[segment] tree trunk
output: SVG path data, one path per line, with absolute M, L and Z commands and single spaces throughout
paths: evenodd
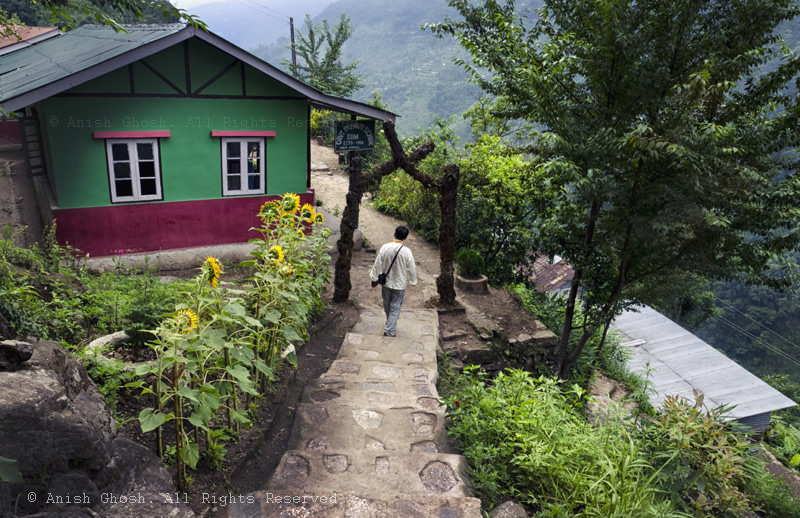
M 455 302 L 456 295 L 454 285 L 454 263 L 456 248 L 456 217 L 457 195 L 460 171 L 457 165 L 451 164 L 444 167 L 444 176 L 438 186 L 440 213 L 439 238 L 440 260 L 440 274 L 436 281 L 440 304 L 450 305 Z
M 568 348 L 570 335 L 573 329 L 574 313 L 583 272 L 582 267 L 575 270 L 571 284 L 566 306 L 564 324 L 561 333 L 558 354 L 558 365 L 561 378 L 565 378 L 571 364 L 568 366 Z M 593 239 L 596 222 L 600 211 L 600 204 L 596 199 L 592 204 L 584 237 L 583 256 L 580 261 L 584 263 L 591 254 L 591 247 Z M 581 340 L 583 343 L 578 345 L 580 349 L 586 342 Z
M 349 165 L 349 189 L 346 198 L 346 206 L 343 212 L 340 227 L 341 236 L 337 243 L 338 256 L 335 267 L 333 301 L 338 303 L 348 301 L 351 286 L 350 273 L 353 245 L 353 237 L 354 231 L 358 224 L 360 204 L 365 186 L 361 174 L 361 168 L 362 158 L 353 155 Z

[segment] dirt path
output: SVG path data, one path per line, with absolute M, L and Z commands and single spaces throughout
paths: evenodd
M 316 192 L 317 198 L 323 201 L 322 210 L 330 214 L 341 214 L 344 208 L 349 181 L 348 177 L 338 164 L 338 157 L 331 148 L 325 147 L 312 142 L 311 147 L 312 164 L 324 164 L 329 168 L 329 172 L 312 170 L 312 187 Z M 437 295 L 434 276 L 439 273 L 439 257 L 438 248 L 412 232 L 404 243 L 413 251 L 418 271 L 418 286 L 410 286 L 406 293 L 404 307 L 423 308 L 426 302 Z M 376 255 L 363 249 L 354 253 L 351 271 L 351 281 L 352 285 L 351 298 L 357 300 L 359 304 L 366 306 L 381 306 L 380 289 L 370 287 L 369 273 Z M 372 246 L 377 249 L 384 243 L 391 240 L 395 228 L 405 222 L 374 210 L 369 203 L 362 203 L 359 220 L 359 228 Z

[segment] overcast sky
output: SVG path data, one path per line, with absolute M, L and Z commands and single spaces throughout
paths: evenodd
M 173 4 L 179 7 L 184 9 L 188 9 L 199 5 L 216 2 L 226 2 L 231 0 L 171 0 Z

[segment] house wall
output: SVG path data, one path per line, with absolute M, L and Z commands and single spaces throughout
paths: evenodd
M 123 67 L 37 104 L 58 199 L 55 211 L 59 239 L 96 256 L 113 255 L 121 251 L 144 251 L 241 242 L 255 236 L 247 230 L 259 223 L 256 212 L 263 202 L 285 192 L 299 193 L 305 202 L 313 203 L 313 192 L 307 191 L 308 107 L 306 98 L 259 71 L 195 38 Z M 94 137 L 94 132 L 167 131 L 171 136 L 159 138 L 162 201 L 112 204 L 105 141 Z M 212 131 L 275 131 L 275 136 L 266 137 L 266 195 L 222 197 L 221 138 L 211 136 Z
M 266 137 L 266 194 L 281 194 L 285 192 L 306 192 L 306 101 L 271 101 L 246 99 L 134 98 L 89 98 L 55 97 L 42 104 L 43 119 L 46 123 L 58 199 L 59 209 L 110 206 L 111 202 L 105 140 L 92 138 L 93 132 L 170 130 L 170 137 L 160 138 L 160 152 L 163 202 L 216 199 L 222 197 L 221 138 L 211 136 L 211 130 L 275 130 L 276 137 Z M 298 127 L 288 127 L 286 120 L 299 121 Z

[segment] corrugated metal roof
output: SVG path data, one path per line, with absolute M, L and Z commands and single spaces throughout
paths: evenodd
M 644 374 L 648 363 L 650 368 L 650 379 L 653 383 L 656 393 L 649 398 L 654 407 L 659 408 L 668 395 L 679 395 L 694 401 L 693 389 L 705 395 L 705 404 L 710 408 L 722 405 L 737 405 L 730 413 L 731 418 L 740 419 L 794 406 L 796 403 L 699 338 L 650 307 L 642 306 L 625 312 L 616 318 L 611 327 L 624 335 L 621 339 L 623 346 L 627 344 L 633 356 L 628 365 L 630 369 Z
M 117 32 L 107 27 L 88 25 L 82 26 L 57 38 L 49 39 L 3 57 L 0 61 L 0 101 L 12 99 L 32 90 L 45 86 L 102 63 L 164 37 L 178 32 L 185 27 L 181 24 L 167 24 L 165 25 L 148 25 L 126 26 L 127 33 Z
M 395 120 L 397 114 L 362 103 L 325 94 L 302 82 L 212 33 L 181 24 L 159 25 L 124 25 L 128 33 L 117 32 L 106 26 L 85 25 L 58 37 L 37 43 L 27 48 L 0 57 L 0 102 L 8 111 L 15 111 L 150 55 L 191 37 L 196 37 L 222 50 L 306 96 L 310 103 L 336 110 L 381 120 Z

